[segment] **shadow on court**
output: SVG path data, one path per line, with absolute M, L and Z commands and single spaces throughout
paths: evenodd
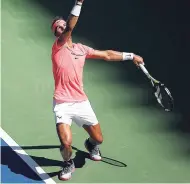
M 21 158 L 9 147 L 7 146 L 1 146 L 1 164 L 4 165 L 8 166 L 8 167 L 11 171 L 12 172 L 16 174 L 20 174 L 26 177 L 36 181 L 41 181 L 41 178 L 35 174 Z M 14 182 L 16 182 L 15 180 Z
M 87 152 L 80 150 L 77 148 L 73 146 L 72 145 L 72 149 L 76 151 L 74 159 L 75 167 L 77 168 L 81 168 L 85 165 L 86 159 L 90 159 L 89 154 Z M 53 160 L 39 157 L 31 157 L 41 166 L 62 166 L 62 161 Z M 127 165 L 126 164 L 108 157 L 102 156 L 102 158 L 101 162 L 118 167 L 127 167 Z M 61 146 L 47 145 L 43 145 L 41 146 L 24 146 L 21 148 L 25 150 L 32 149 L 30 150 L 37 149 L 59 149 L 60 147 Z M 41 159 L 38 159 L 39 158 Z
M 114 1 L 101 1 L 101 5 L 90 1 L 85 1 L 84 10 L 81 15 L 80 20 L 77 25 L 75 35 L 82 37 L 93 42 L 98 49 L 111 49 L 123 51 L 132 51 L 144 57 L 148 70 L 152 73 L 154 77 L 166 84 L 171 91 L 175 101 L 175 109 L 172 115 L 180 117 L 161 125 L 160 123 L 160 129 L 167 133 L 174 132 L 178 133 L 179 140 L 182 144 L 176 143 L 181 145 L 181 151 L 182 155 L 189 155 L 190 145 L 183 142 L 189 143 L 190 139 L 190 122 L 189 109 L 190 97 L 189 72 L 190 64 L 188 55 L 190 38 L 189 34 L 190 30 L 190 24 L 188 19 L 189 15 L 188 7 L 190 6 L 190 1 L 165 1 L 163 7 L 163 2 L 161 1 L 156 2 L 149 0 L 144 1 L 140 0 L 133 1 L 129 0 L 118 0 L 116 5 Z M 147 82 L 144 77 L 137 71 L 135 67 L 130 67 L 128 63 L 113 64 L 101 63 L 101 65 L 108 65 L 108 69 L 113 66 L 118 68 L 121 70 L 121 74 L 114 79 L 112 77 L 112 81 L 125 84 L 130 81 L 132 84 L 139 85 Z M 33 1 L 44 7 L 52 16 L 52 18 L 57 15 L 62 15 L 66 18 L 70 11 L 73 1 L 68 1 L 56 0 L 54 1 L 38 0 Z M 150 89 L 147 99 L 143 100 L 142 105 L 148 108 L 155 107 L 155 101 L 151 95 Z M 117 21 L 112 20 L 113 10 Z M 100 61 L 95 63 L 91 63 L 91 65 L 100 65 Z M 123 99 L 123 106 L 125 103 L 125 99 Z M 146 86 L 148 90 L 148 83 Z M 156 131 L 154 127 L 152 128 Z
M 42 180 L 32 172 L 28 168 L 27 164 L 25 164 L 11 148 L 7 146 L 2 146 L 1 149 L 1 157 L 2 159 L 1 164 L 3 165 L 7 165 L 11 171 L 17 174 L 20 174 L 28 178 L 35 180 Z M 63 161 L 50 159 L 44 157 L 30 156 L 36 163 L 40 166 L 46 167 L 57 166 L 61 168 Z M 75 147 L 71 147 L 76 151 L 74 159 L 75 167 L 78 168 L 82 168 L 85 164 L 86 163 L 86 159 L 90 159 L 88 153 L 80 150 Z M 103 158 L 101 162 L 118 167 L 127 167 L 127 165 L 126 164 L 116 160 L 106 157 L 101 157 Z M 32 149 L 59 149 L 59 146 L 55 146 L 52 145 L 48 146 L 24 146 L 21 148 L 25 150 Z M 56 172 L 46 173 L 51 177 L 53 177 L 59 174 L 60 171 L 54 171 Z M 14 147 L 12 148 L 17 150 L 20 148 Z

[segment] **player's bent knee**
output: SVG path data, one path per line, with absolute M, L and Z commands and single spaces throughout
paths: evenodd
M 68 149 L 69 148 L 71 147 L 72 143 L 72 141 L 70 140 L 66 141 L 62 141 L 62 145 L 63 147 Z
M 60 150 L 65 149 L 63 148 L 70 149 L 72 145 L 72 142 L 71 141 L 67 142 L 69 141 L 62 141 L 62 146 L 61 144 Z
M 103 142 L 103 138 L 101 138 L 98 140 L 99 144 L 102 144 Z

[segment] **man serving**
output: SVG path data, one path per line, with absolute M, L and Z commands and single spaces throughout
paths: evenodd
M 105 51 L 96 50 L 80 43 L 72 43 L 72 33 L 80 14 L 84 0 L 77 0 L 72 9 L 67 21 L 65 21 L 60 16 L 54 19 L 51 27 L 56 39 L 52 48 L 52 65 L 55 84 L 54 97 L 54 111 L 58 136 L 61 144 L 60 151 L 63 158 L 63 168 L 59 177 L 62 180 L 66 180 L 70 179 L 75 168 L 72 158 L 72 138 L 71 125 L 73 120 L 79 127 L 83 127 L 87 131 L 89 138 L 85 142 L 85 146 L 89 153 L 92 160 L 97 161 L 101 161 L 101 156 L 99 146 L 103 141 L 103 138 L 100 125 L 88 99 L 88 98 L 83 89 L 83 69 L 86 59 L 101 59 L 107 61 L 119 61 L 132 60 L 137 65 L 143 63 L 143 58 L 133 53 L 122 52 L 110 50 L 103 50 Z

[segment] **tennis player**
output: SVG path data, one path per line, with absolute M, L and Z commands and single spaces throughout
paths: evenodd
M 143 62 L 143 58 L 132 53 L 120 52 L 111 50 L 99 51 L 101 50 L 96 50 L 80 43 L 72 43 L 72 32 L 78 20 L 84 0 L 77 0 L 74 5 L 66 22 L 60 17 L 58 17 L 53 20 L 51 28 L 56 38 L 52 48 L 52 64 L 55 83 L 54 98 L 54 111 L 58 136 L 61 144 L 60 151 L 63 158 L 63 168 L 59 177 L 62 180 L 67 180 L 71 178 L 72 172 L 74 172 L 75 167 L 72 158 L 72 138 L 71 125 L 73 120 L 79 127 L 83 127 L 87 131 L 89 138 L 85 142 L 85 146 L 89 153 L 92 160 L 97 161 L 101 161 L 101 156 L 99 146 L 103 141 L 103 138 L 100 125 L 88 99 L 88 98 L 83 89 L 83 69 L 86 59 L 101 59 L 107 61 L 119 61 L 132 60 L 137 65 Z

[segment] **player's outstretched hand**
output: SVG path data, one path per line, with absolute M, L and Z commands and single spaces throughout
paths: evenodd
M 139 64 L 144 64 L 143 58 L 142 57 L 135 54 L 134 55 L 133 59 L 134 65 L 135 63 L 138 67 Z

